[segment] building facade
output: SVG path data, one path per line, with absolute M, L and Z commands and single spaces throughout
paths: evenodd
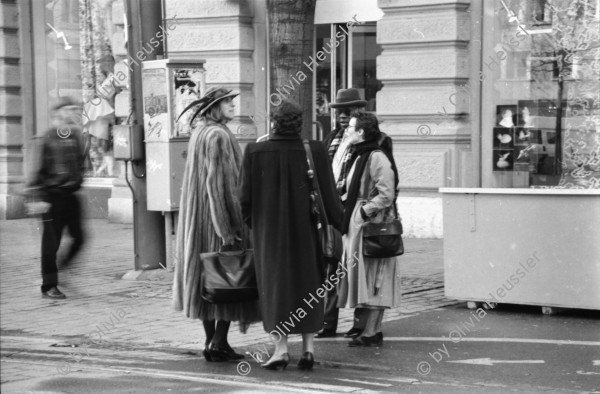
M 317 0 L 314 22 L 314 56 L 298 60 L 298 71 L 313 72 L 313 109 L 316 135 L 330 131 L 333 115 L 327 104 L 334 102 L 337 89 L 352 87 L 359 89 L 368 106 L 380 118 L 382 130 L 392 136 L 401 189 L 398 204 L 407 237 L 443 237 L 442 200 L 438 190 L 445 187 L 564 188 L 599 188 L 600 170 L 599 2 L 595 0 L 489 0 L 375 0 L 365 1 Z M 86 64 L 74 55 L 72 75 L 51 90 L 51 59 L 39 60 L 39 42 L 57 46 L 56 54 L 68 52 L 55 31 L 31 20 L 40 17 L 39 3 L 44 3 L 46 20 L 50 5 L 74 11 L 74 5 L 96 3 L 96 11 L 103 10 L 104 39 L 112 57 L 111 72 L 126 71 L 128 62 L 124 48 L 122 0 L 41 1 L 2 2 L 4 55 L 1 104 L 6 113 L 0 119 L 0 207 L 5 218 L 23 215 L 18 201 L 23 172 L 23 146 L 34 130 L 43 129 L 52 95 L 69 93 L 66 84 L 73 89 L 93 89 L 102 83 L 102 74 L 77 70 L 77 64 Z M 178 60 L 205 59 L 206 87 L 221 85 L 240 91 L 232 128 L 243 144 L 267 134 L 269 108 L 277 103 L 277 95 L 303 82 L 290 79 L 289 86 L 269 87 L 269 60 L 266 0 L 246 1 L 208 0 L 163 0 L 166 58 Z M 104 167 L 101 174 L 94 174 L 93 158 L 86 188 L 110 193 L 104 215 L 116 220 L 127 221 L 131 202 L 123 177 L 121 164 L 115 162 L 111 173 Z M 129 112 L 126 80 L 113 83 L 118 88 L 107 102 L 114 110 L 113 123 L 125 121 Z M 107 48 L 92 48 L 93 65 L 102 71 Z M 62 26 L 71 42 L 87 45 L 83 34 Z M 102 149 L 102 138 L 91 139 L 101 159 L 111 146 Z M 102 122 L 97 123 L 89 135 L 103 135 Z M 35 52 L 23 43 L 33 39 Z M 23 116 L 34 108 L 35 117 Z

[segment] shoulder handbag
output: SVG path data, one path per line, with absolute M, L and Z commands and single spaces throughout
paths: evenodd
M 402 224 L 398 217 L 396 202 L 397 194 L 395 194 L 393 205 L 395 217 L 391 222 L 372 223 L 370 222 L 365 223 L 363 227 L 363 256 L 373 258 L 390 258 L 404 254 L 404 247 L 401 235 L 403 234 Z
M 259 296 L 256 279 L 253 250 L 248 249 L 239 251 L 223 251 L 200 254 L 202 266 L 202 284 L 201 297 L 208 302 L 215 304 L 245 302 L 258 300 Z
M 311 189 L 310 196 L 311 208 L 313 215 L 316 220 L 318 235 L 318 239 L 323 255 L 327 261 L 336 264 L 341 260 L 343 249 L 341 234 L 331 225 L 328 222 L 327 216 L 321 194 L 312 154 L 308 140 L 304 140 L 303 142 L 306 153 L 308 166 L 308 176 L 311 182 Z

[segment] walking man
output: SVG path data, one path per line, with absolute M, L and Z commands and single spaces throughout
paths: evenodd
M 30 214 L 41 214 L 43 223 L 41 267 L 42 279 L 41 293 L 43 298 L 62 299 L 67 298 L 58 288 L 58 278 L 57 255 L 64 227 L 67 227 L 73 240 L 67 253 L 59 263 L 61 267 L 68 265 L 80 249 L 84 240 L 81 222 L 81 209 L 79 200 L 75 193 L 81 186 L 83 179 L 84 147 L 80 129 L 77 125 L 77 119 L 81 119 L 81 106 L 70 99 L 64 98 L 53 108 L 50 129 L 33 140 L 31 157 L 26 186 L 26 193 L 30 201 L 27 205 Z

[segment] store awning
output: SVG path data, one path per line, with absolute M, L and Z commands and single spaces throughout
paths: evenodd
M 377 0 L 317 0 L 315 12 L 315 24 L 323 24 L 346 23 L 353 20 L 354 15 L 356 15 L 356 20 L 363 22 L 377 21 L 383 17 L 383 13 L 377 5 Z

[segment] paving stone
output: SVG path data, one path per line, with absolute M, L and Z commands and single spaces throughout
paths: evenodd
M 2 331 L 20 332 L 39 337 L 52 337 L 73 342 L 89 341 L 99 330 L 103 344 L 118 343 L 143 347 L 164 347 L 197 350 L 203 346 L 203 330 L 200 322 L 186 319 L 181 312 L 174 311 L 171 306 L 172 274 L 134 273 L 133 230 L 131 225 L 113 224 L 97 219 L 86 220 L 85 225 L 90 238 L 76 261 L 66 270 L 60 272 L 60 287 L 67 296 L 66 300 L 55 301 L 41 298 L 39 287 L 41 283 L 39 256 L 41 233 L 34 218 L 10 221 L 0 221 L 0 327 Z M 407 252 L 402 258 L 402 305 L 386 312 L 383 321 L 393 321 L 421 311 L 437 308 L 457 302 L 444 298 L 443 283 L 442 240 L 405 239 Z M 246 334 L 241 334 L 236 323 L 231 325 L 230 342 L 235 346 L 246 346 L 270 342 L 260 323 L 251 326 Z M 353 324 L 353 309 L 341 309 L 338 327 L 339 332 L 346 332 Z M 126 273 L 142 280 L 125 280 L 119 279 Z

